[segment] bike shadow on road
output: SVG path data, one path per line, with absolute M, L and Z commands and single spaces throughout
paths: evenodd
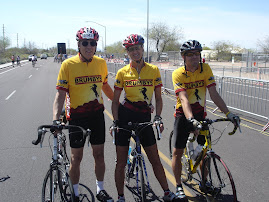
M 92 201 L 90 202 L 95 202 L 95 197 L 93 193 L 90 189 L 90 188 L 83 184 L 79 183 L 79 202 L 87 202 Z
M 0 182 L 3 182 L 11 178 L 7 175 L 7 177 L 4 177 L 0 178 Z
M 155 194 L 151 188 L 150 187 L 150 191 L 147 187 L 146 189 L 146 193 L 147 197 L 146 196 L 146 201 L 164 201 L 160 199 L 160 197 Z M 135 202 L 136 201 L 140 201 L 139 196 L 140 196 L 138 192 L 137 187 L 136 185 L 132 186 L 130 185 L 126 185 L 126 187 L 132 194 Z

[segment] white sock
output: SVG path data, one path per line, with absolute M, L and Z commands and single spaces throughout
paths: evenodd
M 74 188 L 74 192 L 75 196 L 79 196 L 79 191 L 78 190 L 79 184 L 74 184 L 73 187 Z
M 102 181 L 100 181 L 96 180 L 97 190 L 97 194 L 102 190 L 104 190 L 103 184 L 105 183 Z

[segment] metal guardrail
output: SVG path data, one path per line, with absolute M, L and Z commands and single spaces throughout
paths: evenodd
M 229 108 L 232 109 L 249 114 L 268 120 L 269 120 L 269 81 L 254 79 L 245 78 L 229 76 L 221 76 L 215 75 L 216 82 L 218 91 L 221 96 Z M 165 90 L 171 93 L 174 93 L 172 79 L 172 72 L 175 70 L 165 69 L 160 69 L 162 79 Z M 107 62 L 108 70 L 111 74 L 116 74 L 118 70 L 124 66 L 124 64 L 108 63 Z M 207 102 L 212 102 L 210 97 L 207 92 Z M 263 130 L 266 130 L 269 126 L 269 122 L 264 126 Z

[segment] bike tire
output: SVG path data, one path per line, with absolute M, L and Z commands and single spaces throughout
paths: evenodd
M 143 163 L 142 159 L 139 159 L 138 161 L 138 165 L 139 165 L 138 167 L 139 169 L 138 173 L 139 177 L 138 175 L 139 180 L 138 178 L 139 186 L 138 191 L 140 191 L 139 194 L 141 202 L 145 202 L 146 200 L 146 188 L 144 176 L 144 170 Z
M 170 157 L 172 160 L 172 154 L 173 148 L 172 144 L 173 130 L 172 130 L 169 137 L 169 151 Z
M 204 159 L 202 167 L 202 191 L 210 195 L 219 201 L 232 201 L 237 202 L 237 196 L 236 191 L 235 184 L 230 171 L 229 170 L 227 166 L 224 162 L 217 154 L 213 153 L 208 153 Z
M 44 179 L 42 189 L 42 202 L 55 202 L 59 201 L 66 202 L 74 202 L 74 193 L 73 186 L 70 179 L 69 175 L 60 167 L 56 166 L 51 168 L 52 170 L 49 169 Z

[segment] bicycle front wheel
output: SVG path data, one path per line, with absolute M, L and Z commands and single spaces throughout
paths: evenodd
M 44 179 L 42 190 L 42 202 L 55 202 L 59 201 L 66 202 L 73 202 L 74 200 L 74 193 L 73 186 L 69 177 L 68 173 L 67 173 L 61 168 L 57 166 L 58 167 L 54 167 L 50 168 L 53 170 L 48 170 L 48 171 Z
M 146 196 L 145 183 L 143 167 L 143 162 L 140 158 L 140 160 L 138 160 L 138 169 L 139 167 L 138 176 L 139 174 L 138 179 L 137 181 L 139 185 L 138 188 L 138 192 L 140 196 L 140 200 L 143 202 L 147 201 L 146 200 Z
M 233 180 L 232 176 L 227 166 L 224 162 L 217 154 L 213 153 L 208 153 L 210 154 L 207 154 L 203 162 L 202 169 L 202 185 L 201 190 L 206 193 L 212 195 L 212 198 L 213 197 L 219 201 L 232 201 L 237 202 L 237 198 L 235 184 Z

